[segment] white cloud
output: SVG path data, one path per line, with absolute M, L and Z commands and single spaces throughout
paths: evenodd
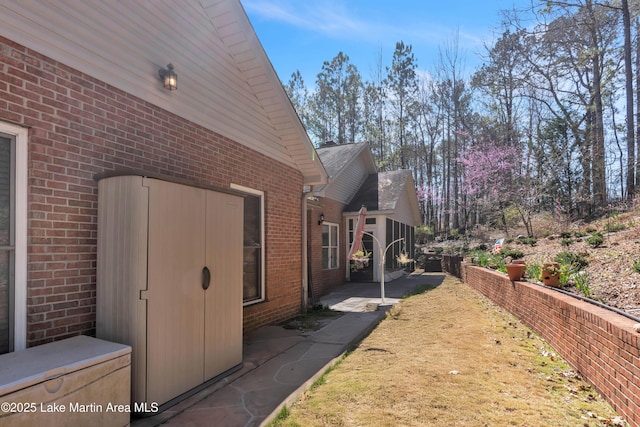
M 333 37 L 338 37 L 346 32 L 360 34 L 365 34 L 369 31 L 367 23 L 351 16 L 344 3 L 332 1 L 284 1 L 262 0 L 247 0 L 242 3 L 247 11 L 267 19 L 277 21 L 300 28 Z
M 365 10 L 357 10 L 352 2 L 343 0 L 243 0 L 243 6 L 253 15 L 320 34 L 333 39 L 347 39 L 351 42 L 378 44 L 382 41 L 392 43 L 401 40 L 414 45 L 418 44 L 436 47 L 441 46 L 453 37 L 457 36 L 461 47 L 476 50 L 482 46 L 482 35 L 446 26 L 435 21 L 436 17 L 414 15 L 402 22 L 389 22 L 390 18 L 384 15 L 380 18 L 368 17 Z

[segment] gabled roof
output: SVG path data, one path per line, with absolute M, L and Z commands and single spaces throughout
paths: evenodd
M 368 143 L 362 142 L 363 143 L 343 144 L 329 144 L 321 146 L 316 150 L 330 178 L 334 178 L 342 172 L 347 165 L 355 160 L 360 152 L 368 148 Z
M 349 202 L 368 175 L 376 171 L 375 164 L 368 142 L 360 142 L 362 143 L 342 144 L 327 143 L 316 150 L 329 176 L 329 180 L 327 184 L 323 186 L 316 187 L 314 194 L 317 196 L 330 198 L 345 204 Z
M 344 210 L 347 213 L 357 213 L 362 206 L 366 206 L 369 215 L 384 214 L 410 225 L 419 225 L 421 220 L 418 202 L 411 170 L 395 170 L 397 171 L 381 172 L 369 175 L 356 194 Z
M 122 1 L 89 0 L 75 1 L 24 1 L 0 0 L 0 35 L 60 62 L 62 71 L 68 66 L 247 146 L 267 156 L 301 171 L 306 185 L 326 183 L 326 173 L 305 130 L 298 117 L 238 0 Z M 170 92 L 162 88 L 157 71 L 168 64 L 172 62 L 178 75 L 178 90 Z M 56 70 L 48 70 L 55 79 Z
M 390 210 L 396 208 L 400 199 L 403 195 L 403 191 L 412 178 L 411 171 L 409 170 L 398 170 L 396 171 L 382 172 L 378 174 L 379 210 Z

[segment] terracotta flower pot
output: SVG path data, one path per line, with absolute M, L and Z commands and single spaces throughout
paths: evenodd
M 553 262 L 551 263 L 544 263 L 542 271 L 542 280 L 544 285 L 552 287 L 559 287 L 559 277 L 560 279 L 559 270 L 559 263 Z
M 520 280 L 523 276 L 526 268 L 525 264 L 515 264 L 514 263 L 506 265 L 507 273 L 509 277 L 510 280 L 513 281 Z

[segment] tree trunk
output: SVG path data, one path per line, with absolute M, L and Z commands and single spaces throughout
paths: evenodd
M 636 149 L 639 157 L 640 155 L 640 19 L 636 19 L 635 25 L 636 33 L 636 56 L 635 60 L 636 82 L 636 129 L 635 137 L 636 139 Z M 636 162 L 635 166 L 636 170 L 635 171 L 636 183 L 637 185 L 637 180 L 640 175 L 640 162 Z
M 600 46 L 597 30 L 594 23 L 590 29 L 591 41 L 595 52 L 592 54 L 591 61 L 593 69 L 592 100 L 591 106 L 594 108 L 592 133 L 593 148 L 592 155 L 593 189 L 593 199 L 597 207 L 605 207 L 607 198 L 606 180 L 604 129 L 602 91 L 602 65 L 600 56 L 602 53 L 596 48 Z M 586 0 L 587 9 L 593 14 L 593 6 L 591 0 Z
M 624 50 L 626 106 L 626 117 L 627 161 L 627 170 L 626 185 L 627 189 L 626 194 L 629 201 L 633 201 L 635 190 L 635 147 L 634 124 L 634 109 L 633 79 L 632 58 L 631 33 L 631 24 L 629 11 L 628 0 L 622 0 L 622 5 L 624 40 Z

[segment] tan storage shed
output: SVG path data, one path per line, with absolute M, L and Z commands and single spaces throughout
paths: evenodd
M 132 398 L 134 402 L 163 405 L 242 364 L 242 318 L 243 198 L 237 195 L 146 176 L 125 175 L 105 177 L 99 180 L 97 279 L 97 337 L 132 346 Z

